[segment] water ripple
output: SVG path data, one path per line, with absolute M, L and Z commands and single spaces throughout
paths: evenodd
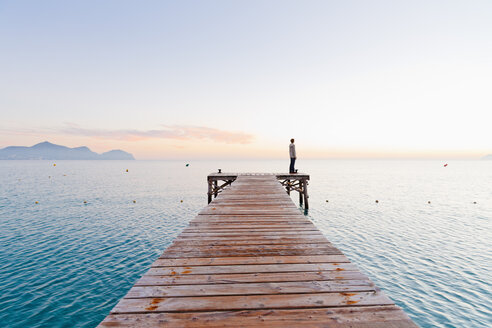
M 95 327 L 206 203 L 206 175 L 220 167 L 233 171 L 282 171 L 286 163 L 276 161 L 250 162 L 196 162 L 187 169 L 181 162 L 59 161 L 55 169 L 49 161 L 0 161 L 0 282 L 0 322 L 9 327 Z M 422 327 L 491 327 L 492 289 L 491 282 L 492 198 L 492 169 L 489 162 L 450 162 L 447 171 L 434 161 L 411 162 L 343 161 L 299 161 L 311 176 L 309 217 L 337 247 L 347 255 Z

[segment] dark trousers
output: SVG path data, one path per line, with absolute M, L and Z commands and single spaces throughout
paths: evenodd
M 294 169 L 296 158 L 290 158 L 290 162 L 289 173 L 295 173 L 295 167 Z

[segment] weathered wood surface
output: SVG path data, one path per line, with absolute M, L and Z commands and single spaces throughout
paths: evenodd
M 299 204 L 307 210 L 309 208 L 309 204 L 307 187 L 310 176 L 304 173 L 231 173 L 223 173 L 219 171 L 221 173 L 212 173 L 207 176 L 208 188 L 208 204 L 212 201 L 213 197 L 217 197 L 224 189 L 229 187 L 239 176 L 260 177 L 268 175 L 269 176 L 275 176 L 281 183 L 289 195 L 291 191 L 297 191 L 299 194 Z M 231 197 L 238 201 L 236 205 L 239 203 L 246 205 L 243 199 L 249 200 L 258 198 L 257 194 L 249 195 L 250 190 L 246 190 L 246 192 L 239 191 Z M 282 203 L 274 194 L 272 199 L 268 193 L 263 193 L 263 197 L 260 201 L 265 206 L 271 205 L 276 207 Z M 278 203 L 273 204 L 265 201 L 275 199 Z M 293 203 L 285 203 L 287 206 Z M 252 203 L 248 205 L 258 205 L 253 203 Z M 254 182 L 259 180 L 250 180 Z
M 114 308 L 99 327 L 338 327 L 370 328 L 379 327 L 408 328 L 416 326 L 402 310 L 398 307 L 363 274 L 335 247 L 317 229 L 299 210 L 293 203 L 274 175 L 239 175 L 235 182 L 201 212 L 154 263 L 149 270 Z

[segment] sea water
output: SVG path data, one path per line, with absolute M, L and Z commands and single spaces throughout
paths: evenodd
M 206 175 L 221 168 L 223 172 L 286 172 L 289 161 L 117 161 L 0 161 L 0 325 L 6 327 L 95 327 L 206 203 Z M 342 251 L 422 327 L 492 327 L 492 161 L 450 161 L 447 167 L 440 161 L 298 160 L 299 170 L 310 174 L 310 209 L 307 217 Z M 293 192 L 292 198 L 297 204 L 297 194 Z

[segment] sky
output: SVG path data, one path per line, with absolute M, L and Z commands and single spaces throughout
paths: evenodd
M 130 152 L 138 159 L 288 158 L 289 139 L 295 138 L 299 158 L 479 158 L 492 152 L 492 1 L 327 1 L 233 1 L 100 1 L 0 1 L 0 148 L 12 145 L 29 146 L 46 140 L 71 147 L 86 146 L 97 152 L 120 149 Z

